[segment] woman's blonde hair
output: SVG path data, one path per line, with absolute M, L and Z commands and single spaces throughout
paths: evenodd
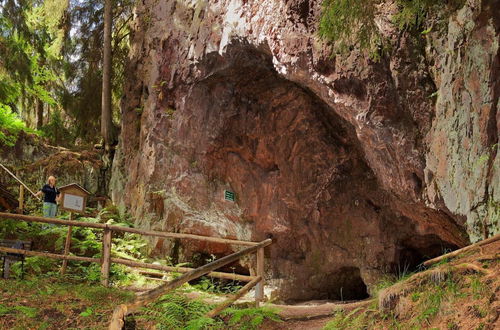
M 51 176 L 53 175 L 49 176 L 47 180 L 47 184 L 50 184 L 51 179 L 53 179 L 55 184 L 56 179 L 55 176 Z

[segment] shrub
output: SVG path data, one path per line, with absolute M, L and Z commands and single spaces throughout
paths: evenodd
M 368 0 L 364 1 L 354 0 L 325 0 L 322 5 L 323 9 L 319 25 L 319 33 L 320 37 L 331 42 L 336 43 L 339 51 L 344 52 L 350 47 L 358 45 L 363 49 L 372 49 L 381 40 L 378 34 L 374 21 L 376 10 L 376 5 L 381 0 Z
M 9 146 L 14 146 L 17 140 L 19 132 L 24 131 L 33 133 L 36 132 L 26 127 L 25 123 L 13 112 L 9 106 L 0 103 L 0 143 Z

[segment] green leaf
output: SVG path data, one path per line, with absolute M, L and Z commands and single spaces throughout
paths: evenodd
M 425 35 L 431 32 L 433 28 L 432 26 L 430 27 L 429 28 L 422 31 L 421 34 L 424 35 Z
M 93 309 L 89 307 L 87 307 L 86 310 L 80 313 L 80 316 L 84 317 L 88 317 L 93 315 L 94 313 Z

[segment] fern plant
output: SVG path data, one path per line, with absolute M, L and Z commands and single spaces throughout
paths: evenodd
M 247 330 L 251 330 L 258 329 L 265 319 L 268 319 L 273 321 L 280 322 L 281 320 L 278 314 L 277 315 L 278 309 L 267 306 L 256 308 L 246 308 L 242 309 L 233 307 L 227 309 L 221 314 L 230 317 L 229 324 L 231 326 L 238 326 L 238 329 Z
M 204 315 L 214 307 L 199 300 L 192 300 L 177 294 L 173 293 L 165 295 L 160 299 L 147 307 L 143 308 L 143 315 L 139 316 L 154 322 L 159 329 L 218 329 L 222 328 L 224 324 L 221 320 L 208 318 Z

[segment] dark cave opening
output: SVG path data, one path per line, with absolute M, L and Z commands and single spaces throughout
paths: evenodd
M 189 267 L 197 268 L 207 264 L 215 260 L 226 256 L 226 254 L 212 254 L 204 252 L 195 252 L 186 260 L 189 264 L 188 268 Z M 225 266 L 221 267 L 216 271 L 238 274 L 243 275 L 250 275 L 249 269 L 239 261 L 235 261 Z
M 368 298 L 369 294 L 366 285 L 361 277 L 359 268 L 355 267 L 343 267 L 333 274 L 329 280 L 330 284 L 326 286 L 324 294 L 326 299 L 339 301 L 360 300 Z
M 399 275 L 410 272 L 421 270 L 422 265 L 425 261 L 451 251 L 456 250 L 458 246 L 444 242 L 436 235 L 427 235 L 423 236 L 416 236 L 408 240 L 401 243 L 399 248 L 396 253 L 396 259 L 398 262 L 392 266 L 391 272 L 397 275 Z

